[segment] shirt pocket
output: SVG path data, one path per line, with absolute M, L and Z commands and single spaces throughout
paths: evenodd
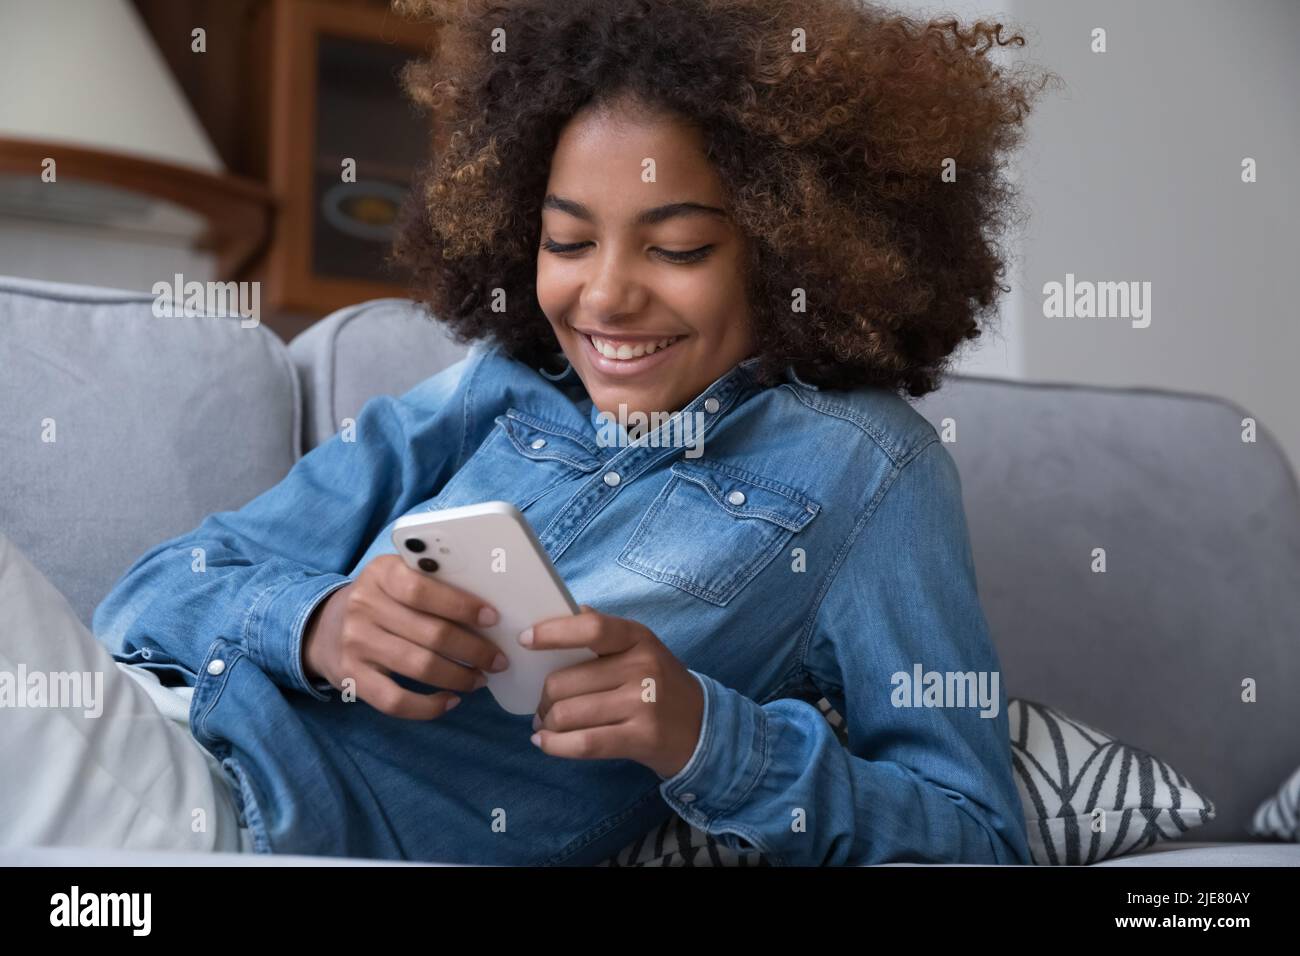
M 726 605 L 787 546 L 793 536 L 804 529 L 820 510 L 820 504 L 794 488 L 725 463 L 682 459 L 671 465 L 669 480 L 651 504 L 617 559 L 619 565 L 660 582 L 669 584 L 716 605 Z
M 497 500 L 507 501 L 522 512 L 556 486 L 597 470 L 602 462 L 594 442 L 574 434 L 563 427 L 514 409 L 494 418 L 497 427 L 479 449 L 453 477 L 427 508 L 433 510 Z

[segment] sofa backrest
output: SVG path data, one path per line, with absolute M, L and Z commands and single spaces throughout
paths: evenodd
M 238 318 L 154 316 L 152 295 L 0 277 L 0 528 L 65 596 L 87 627 L 96 604 L 137 558 L 158 543 L 192 529 L 210 513 L 240 507 L 288 473 L 300 450 L 299 384 L 282 341 L 262 326 L 244 328 Z
M 388 298 L 369 301 L 340 310 L 307 328 L 289 343 L 289 352 L 304 385 L 304 450 L 309 450 L 339 431 L 345 418 L 354 418 L 367 400 L 381 394 L 398 396 L 466 355 L 469 347 L 455 342 L 441 325 L 432 320 L 424 308 L 409 300 Z
M 1255 442 L 1242 441 L 1246 411 L 1222 399 L 1141 388 L 1101 388 L 969 378 L 955 378 L 915 405 L 941 433 L 950 424 L 951 451 L 959 467 L 982 600 L 999 652 L 1009 695 L 1038 700 L 1165 759 L 1214 800 L 1218 814 L 1194 839 L 1245 839 L 1251 813 L 1300 763 L 1300 505 L 1294 470 L 1268 429 L 1257 425 Z M 1243 701 L 1247 681 L 1255 684 L 1255 702 Z

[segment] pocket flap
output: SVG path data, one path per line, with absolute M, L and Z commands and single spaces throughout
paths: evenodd
M 675 475 L 703 487 L 718 504 L 735 516 L 762 518 L 795 532 L 800 530 L 820 511 L 820 505 L 797 490 L 772 479 L 750 473 L 733 465 L 699 459 L 682 459 L 673 463 L 671 470 Z
M 585 472 L 593 471 L 602 466 L 603 461 L 594 442 L 559 426 L 514 409 L 508 409 L 505 414 L 497 416 L 493 421 L 502 426 L 512 444 L 520 454 L 534 460 L 554 460 L 561 461 Z

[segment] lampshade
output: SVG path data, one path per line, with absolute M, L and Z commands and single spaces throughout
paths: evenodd
M 133 6 L 126 0 L 5 0 L 0 5 L 0 136 L 73 145 L 180 165 L 213 174 L 222 174 L 226 169 Z
M 185 233 L 188 218 L 197 244 L 214 249 L 222 274 L 236 274 L 256 253 L 269 230 L 270 194 L 261 184 L 230 176 L 134 7 L 126 0 L 0 0 L 0 215 L 63 221 L 74 215 L 84 223 Z M 46 159 L 56 160 L 57 182 L 68 189 L 52 189 L 40 178 Z

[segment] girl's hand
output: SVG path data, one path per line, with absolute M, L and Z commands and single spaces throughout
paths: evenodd
M 509 663 L 490 641 L 469 629 L 495 623 L 497 612 L 476 596 L 410 569 L 396 554 L 378 555 L 363 568 L 356 580 L 331 594 L 314 612 L 303 638 L 303 669 L 309 680 L 321 676 L 339 690 L 346 679 L 353 679 L 356 696 L 389 716 L 419 720 L 439 718 L 460 701 L 458 693 L 469 693 L 486 684 L 485 672 L 504 670 Z M 403 688 L 391 678 L 396 673 L 445 690 L 430 695 Z
M 520 636 L 521 645 L 535 649 L 587 647 L 598 655 L 598 659 L 554 671 L 546 679 L 535 725 L 534 742 L 549 755 L 580 759 L 626 758 L 644 764 L 666 779 L 678 773 L 693 754 L 700 735 L 704 701 L 700 684 L 648 628 L 632 620 L 605 615 L 581 604 L 582 613 L 539 622 Z

